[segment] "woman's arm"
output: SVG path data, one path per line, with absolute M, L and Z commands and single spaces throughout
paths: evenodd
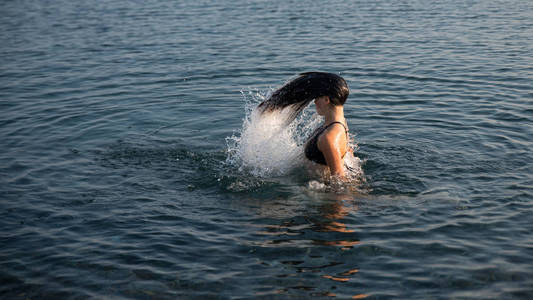
M 345 176 L 344 169 L 344 165 L 343 156 L 346 150 L 346 135 L 344 129 L 339 126 L 334 126 L 322 134 L 318 139 L 317 145 L 319 149 L 323 154 L 332 176 L 336 176 L 342 178 Z

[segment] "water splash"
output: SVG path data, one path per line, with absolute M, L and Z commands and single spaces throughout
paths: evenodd
M 304 138 L 308 136 L 314 125 L 319 124 L 319 118 L 310 116 L 307 112 L 288 125 L 284 125 L 292 110 L 291 106 L 282 110 L 264 114 L 260 114 L 256 109 L 257 104 L 268 97 L 258 92 L 249 91 L 244 94 L 246 115 L 239 135 L 234 135 L 227 139 L 228 149 L 228 155 L 227 162 L 238 167 L 239 171 L 248 173 L 254 176 L 262 178 L 285 175 L 302 164 Z

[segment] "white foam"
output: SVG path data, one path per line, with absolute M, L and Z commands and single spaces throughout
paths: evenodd
M 247 98 L 247 112 L 239 135 L 235 135 L 228 139 L 228 161 L 232 164 L 237 166 L 243 171 L 248 172 L 257 177 L 265 177 L 285 175 L 286 174 L 301 164 L 303 149 L 302 135 L 308 130 L 305 125 L 310 120 L 304 121 L 305 117 L 300 117 L 286 127 L 285 123 L 292 110 L 291 106 L 281 111 L 276 111 L 260 114 L 256 109 L 249 109 L 250 105 L 256 106 L 256 101 L 251 101 Z

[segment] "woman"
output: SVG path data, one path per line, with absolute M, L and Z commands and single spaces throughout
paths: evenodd
M 345 179 L 344 158 L 348 150 L 348 129 L 344 115 L 343 106 L 349 94 L 349 89 L 345 80 L 340 76 L 332 73 L 320 72 L 307 72 L 299 75 L 274 92 L 270 97 L 258 106 L 259 113 L 263 115 L 275 111 L 280 111 L 290 107 L 287 117 L 286 124 L 292 122 L 301 111 L 314 99 L 317 113 L 325 117 L 324 125 L 319 128 L 312 134 L 305 147 L 305 156 L 311 161 L 328 167 L 331 175 L 341 179 Z
M 315 130 L 306 144 L 305 149 L 305 154 L 306 158 L 314 162 L 328 167 L 331 175 L 339 179 L 345 179 L 344 158 L 349 149 L 348 144 L 348 129 L 344 115 L 344 104 L 348 95 L 348 91 L 346 87 L 346 91 L 340 97 L 330 96 L 321 96 L 315 99 L 316 110 L 319 115 L 324 116 L 324 122 L 322 126 Z

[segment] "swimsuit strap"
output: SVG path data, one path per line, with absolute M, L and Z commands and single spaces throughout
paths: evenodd
M 330 126 L 336 123 L 341 124 L 345 129 L 346 134 L 347 134 L 349 130 L 346 127 L 343 123 L 338 121 L 335 121 L 331 123 L 324 127 L 324 130 L 328 128 Z

